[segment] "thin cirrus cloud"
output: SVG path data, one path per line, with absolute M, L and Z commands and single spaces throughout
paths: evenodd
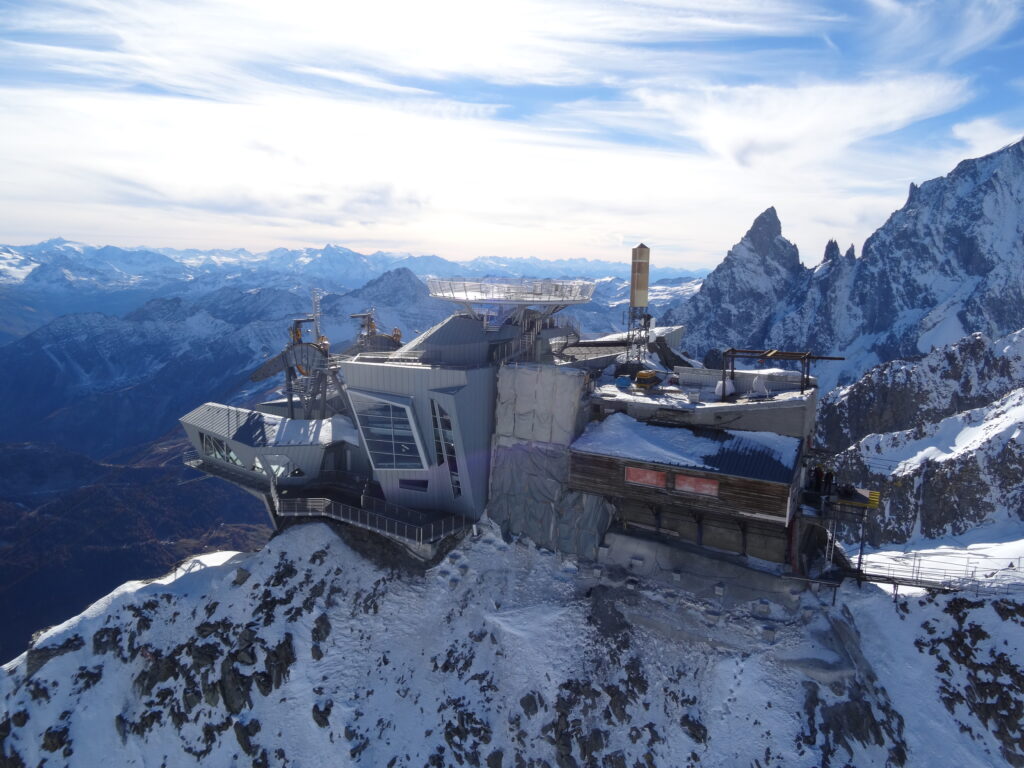
M 761 85 L 707 88 L 697 92 L 683 93 L 641 89 L 635 96 L 647 109 L 664 113 L 674 124 L 679 132 L 720 157 L 748 167 L 760 160 L 805 164 L 842 151 L 862 139 L 892 132 L 919 120 L 941 114 L 963 104 L 971 95 L 965 79 L 931 75 L 882 78 L 856 83 L 833 83 L 811 82 L 789 87 Z
M 900 201 L 908 182 L 943 172 L 964 155 L 990 151 L 1024 124 L 1021 108 L 992 94 L 1016 90 L 1019 74 L 993 51 L 1020 36 L 1019 4 L 989 0 L 943 4 L 873 0 L 860 6 L 795 0 L 784 2 L 665 0 L 481 3 L 462 0 L 344 4 L 315 0 L 295 2 L 83 0 L 75 4 L 39 2 L 12 4 L 0 25 L 1 157 L 9 181 L 0 191 L 6 215 L 0 240 L 40 239 L 57 233 L 100 242 L 263 247 L 333 241 L 356 247 L 404 249 L 461 258 L 487 254 L 621 258 L 636 237 L 653 242 L 666 262 L 713 265 L 761 209 L 776 205 L 788 234 L 814 262 L 829 236 L 860 243 Z

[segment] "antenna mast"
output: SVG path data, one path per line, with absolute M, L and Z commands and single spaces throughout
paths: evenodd
M 632 258 L 629 314 L 627 322 L 627 362 L 640 364 L 644 361 L 649 341 L 649 332 L 651 317 L 647 310 L 649 303 L 648 295 L 649 281 L 650 249 L 642 243 L 632 249 Z

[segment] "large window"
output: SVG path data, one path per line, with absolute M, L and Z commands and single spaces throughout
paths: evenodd
M 222 439 L 200 432 L 202 447 L 202 451 L 204 455 L 229 463 L 242 467 L 242 463 L 231 447 Z
M 431 400 L 434 435 L 436 462 L 439 466 L 447 464 L 454 497 L 457 498 L 461 496 L 461 484 L 455 448 L 454 433 L 450 417 L 443 407 L 435 401 Z
M 350 399 L 374 469 L 424 469 L 424 463 L 416 440 L 411 412 L 408 406 L 390 402 L 350 391 Z

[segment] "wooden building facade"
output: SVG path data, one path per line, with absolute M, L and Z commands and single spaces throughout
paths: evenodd
M 775 562 L 787 562 L 793 555 L 802 487 L 799 457 L 801 441 L 794 439 L 781 459 L 778 452 L 762 449 L 739 433 L 717 431 L 721 445 L 715 454 L 699 457 L 704 461 L 689 461 L 682 455 L 677 462 L 666 451 L 651 450 L 644 458 L 634 455 L 609 455 L 621 451 L 620 445 L 593 439 L 580 441 L 571 448 L 569 486 L 573 490 L 603 495 L 615 504 L 622 523 L 705 546 Z M 659 438 L 666 431 L 685 449 L 687 429 L 633 424 L 629 429 Z M 715 439 L 704 429 L 693 441 Z

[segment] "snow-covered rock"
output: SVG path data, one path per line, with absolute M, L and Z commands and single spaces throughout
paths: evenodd
M 750 348 L 770 331 L 769 323 L 773 319 L 776 308 L 802 279 L 805 269 L 800 263 L 797 248 L 782 236 L 780 222 L 774 208 L 769 208 L 757 217 L 748 232 L 728 253 L 723 261 L 703 282 L 698 292 L 681 306 L 672 308 L 660 318 L 663 325 L 681 324 L 687 327 L 686 350 L 699 358 L 712 349 Z
M 837 245 L 829 243 L 824 261 L 812 270 L 801 266 L 791 245 L 781 237 L 774 211 L 760 215 L 749 233 L 705 280 L 700 292 L 680 309 L 661 319 L 666 323 L 682 323 L 690 329 L 689 351 L 699 356 L 727 346 L 810 350 L 818 354 L 846 356 L 846 363 L 823 366 L 817 373 L 825 391 L 840 382 L 851 382 L 873 365 L 893 359 L 915 357 L 977 331 L 993 339 L 1024 327 L 1024 140 L 981 158 L 962 161 L 949 175 L 912 187 L 907 203 L 866 241 L 860 259 L 851 250 L 841 257 Z
M 1019 331 L 993 342 L 978 333 L 936 350 L 916 362 L 894 361 L 872 368 L 857 383 L 831 391 L 820 403 L 818 441 L 831 454 L 841 481 L 882 492 L 881 514 L 869 516 L 864 527 L 867 538 L 875 546 L 889 541 L 921 544 L 924 540 L 962 534 L 975 527 L 993 525 L 1020 525 L 1024 518 L 1024 451 L 1020 437 L 1024 429 L 1024 389 L 1020 388 L 1024 365 L 1024 331 Z M 853 522 L 842 534 L 850 541 L 860 537 L 860 525 Z
M 935 350 L 917 361 L 894 360 L 871 369 L 855 383 L 832 391 L 824 396 L 819 405 L 818 440 L 828 449 L 839 450 L 872 433 L 880 434 L 925 426 L 968 409 L 981 407 L 1001 398 L 1024 382 L 1024 331 L 1017 331 L 993 342 L 977 333 Z
M 837 606 L 812 594 L 765 602 L 727 595 L 710 597 L 640 582 L 629 588 L 596 581 L 576 563 L 524 544 L 506 545 L 489 525 L 428 570 L 403 566 L 396 553 L 352 534 L 340 539 L 323 523 L 289 528 L 256 554 L 207 556 L 206 567 L 184 568 L 154 583 L 129 583 L 74 618 L 39 635 L 30 649 L 0 672 L 0 753 L 8 765 L 36 765 L 45 759 L 71 766 L 94 766 L 115 756 L 119 765 L 440 765 L 778 766 L 955 764 L 978 767 L 1021 760 L 1019 720 L 1024 673 L 1019 666 L 1024 608 L 1010 601 L 917 600 L 895 604 L 881 590 L 844 590 Z

